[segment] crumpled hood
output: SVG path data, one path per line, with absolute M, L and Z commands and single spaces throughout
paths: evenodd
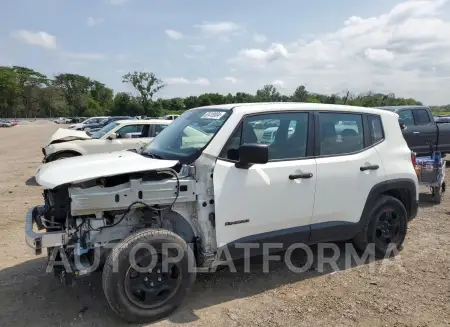
M 35 178 L 38 184 L 47 188 L 51 189 L 60 185 L 85 181 L 97 178 L 117 175 L 137 172 L 171 168 L 179 162 L 175 160 L 162 160 L 145 157 L 134 152 L 133 151 L 119 151 L 66 158 L 45 164 L 39 167 L 36 173 Z
M 50 138 L 45 145 L 46 146 L 51 145 L 49 144 L 56 143 L 70 141 L 74 140 L 91 139 L 91 138 L 87 133 L 83 131 L 79 131 L 62 128 L 59 128 Z

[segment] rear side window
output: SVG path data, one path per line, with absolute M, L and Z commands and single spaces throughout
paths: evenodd
M 413 111 L 414 116 L 416 125 L 426 125 L 430 123 L 431 121 L 427 110 L 423 109 L 417 109 Z
M 359 151 L 364 148 L 363 120 L 361 114 L 333 113 L 327 113 L 321 112 L 319 115 L 320 133 L 319 138 L 319 155 L 338 155 L 347 154 Z
M 368 115 L 368 119 L 370 131 L 371 140 L 371 144 L 374 144 L 380 142 L 384 139 L 384 134 L 383 127 L 381 119 L 381 117 L 376 115 Z

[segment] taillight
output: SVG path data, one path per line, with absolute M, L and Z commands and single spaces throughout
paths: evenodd
M 411 161 L 414 167 L 415 165 L 416 167 L 416 154 L 413 152 L 411 152 Z

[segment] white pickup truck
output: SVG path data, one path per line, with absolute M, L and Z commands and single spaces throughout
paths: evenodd
M 43 162 L 46 163 L 60 159 L 89 154 L 108 152 L 131 149 L 138 149 L 148 143 L 166 127 L 173 121 L 161 120 L 122 120 L 120 121 L 114 121 L 92 134 L 88 132 L 65 129 L 61 128 L 56 131 L 46 143 L 42 149 L 44 156 Z
M 140 152 L 122 151 L 66 159 L 41 166 L 36 175 L 36 181 L 44 187 L 44 205 L 30 208 L 26 217 L 26 241 L 38 254 L 46 248 L 55 273 L 68 281 L 84 276 L 97 269 L 103 269 L 103 289 L 110 307 L 125 321 L 143 323 L 157 320 L 167 316 L 180 306 L 195 281 L 197 268 L 210 268 L 230 260 L 261 254 L 270 249 L 278 251 L 300 244 L 352 240 L 358 249 L 378 257 L 389 255 L 392 249 L 399 250 L 404 242 L 409 222 L 417 215 L 419 186 L 410 151 L 400 129 L 397 115 L 388 111 L 358 107 L 307 103 L 247 103 L 204 107 L 188 110 L 175 120 Z M 267 121 L 278 130 L 270 142 L 261 141 Z M 220 123 L 213 133 L 204 133 L 196 128 L 213 119 Z M 352 132 L 339 132 L 343 120 Z

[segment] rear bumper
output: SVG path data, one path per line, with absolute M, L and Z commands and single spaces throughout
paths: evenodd
M 41 255 L 43 247 L 44 248 L 61 246 L 67 244 L 68 239 L 68 235 L 63 231 L 51 232 L 44 232 L 40 233 L 34 231 L 34 225 L 36 225 L 36 220 L 38 216 L 43 214 L 44 210 L 44 206 L 40 205 L 29 209 L 26 216 L 25 231 L 25 239 L 28 246 L 33 249 L 36 255 Z

